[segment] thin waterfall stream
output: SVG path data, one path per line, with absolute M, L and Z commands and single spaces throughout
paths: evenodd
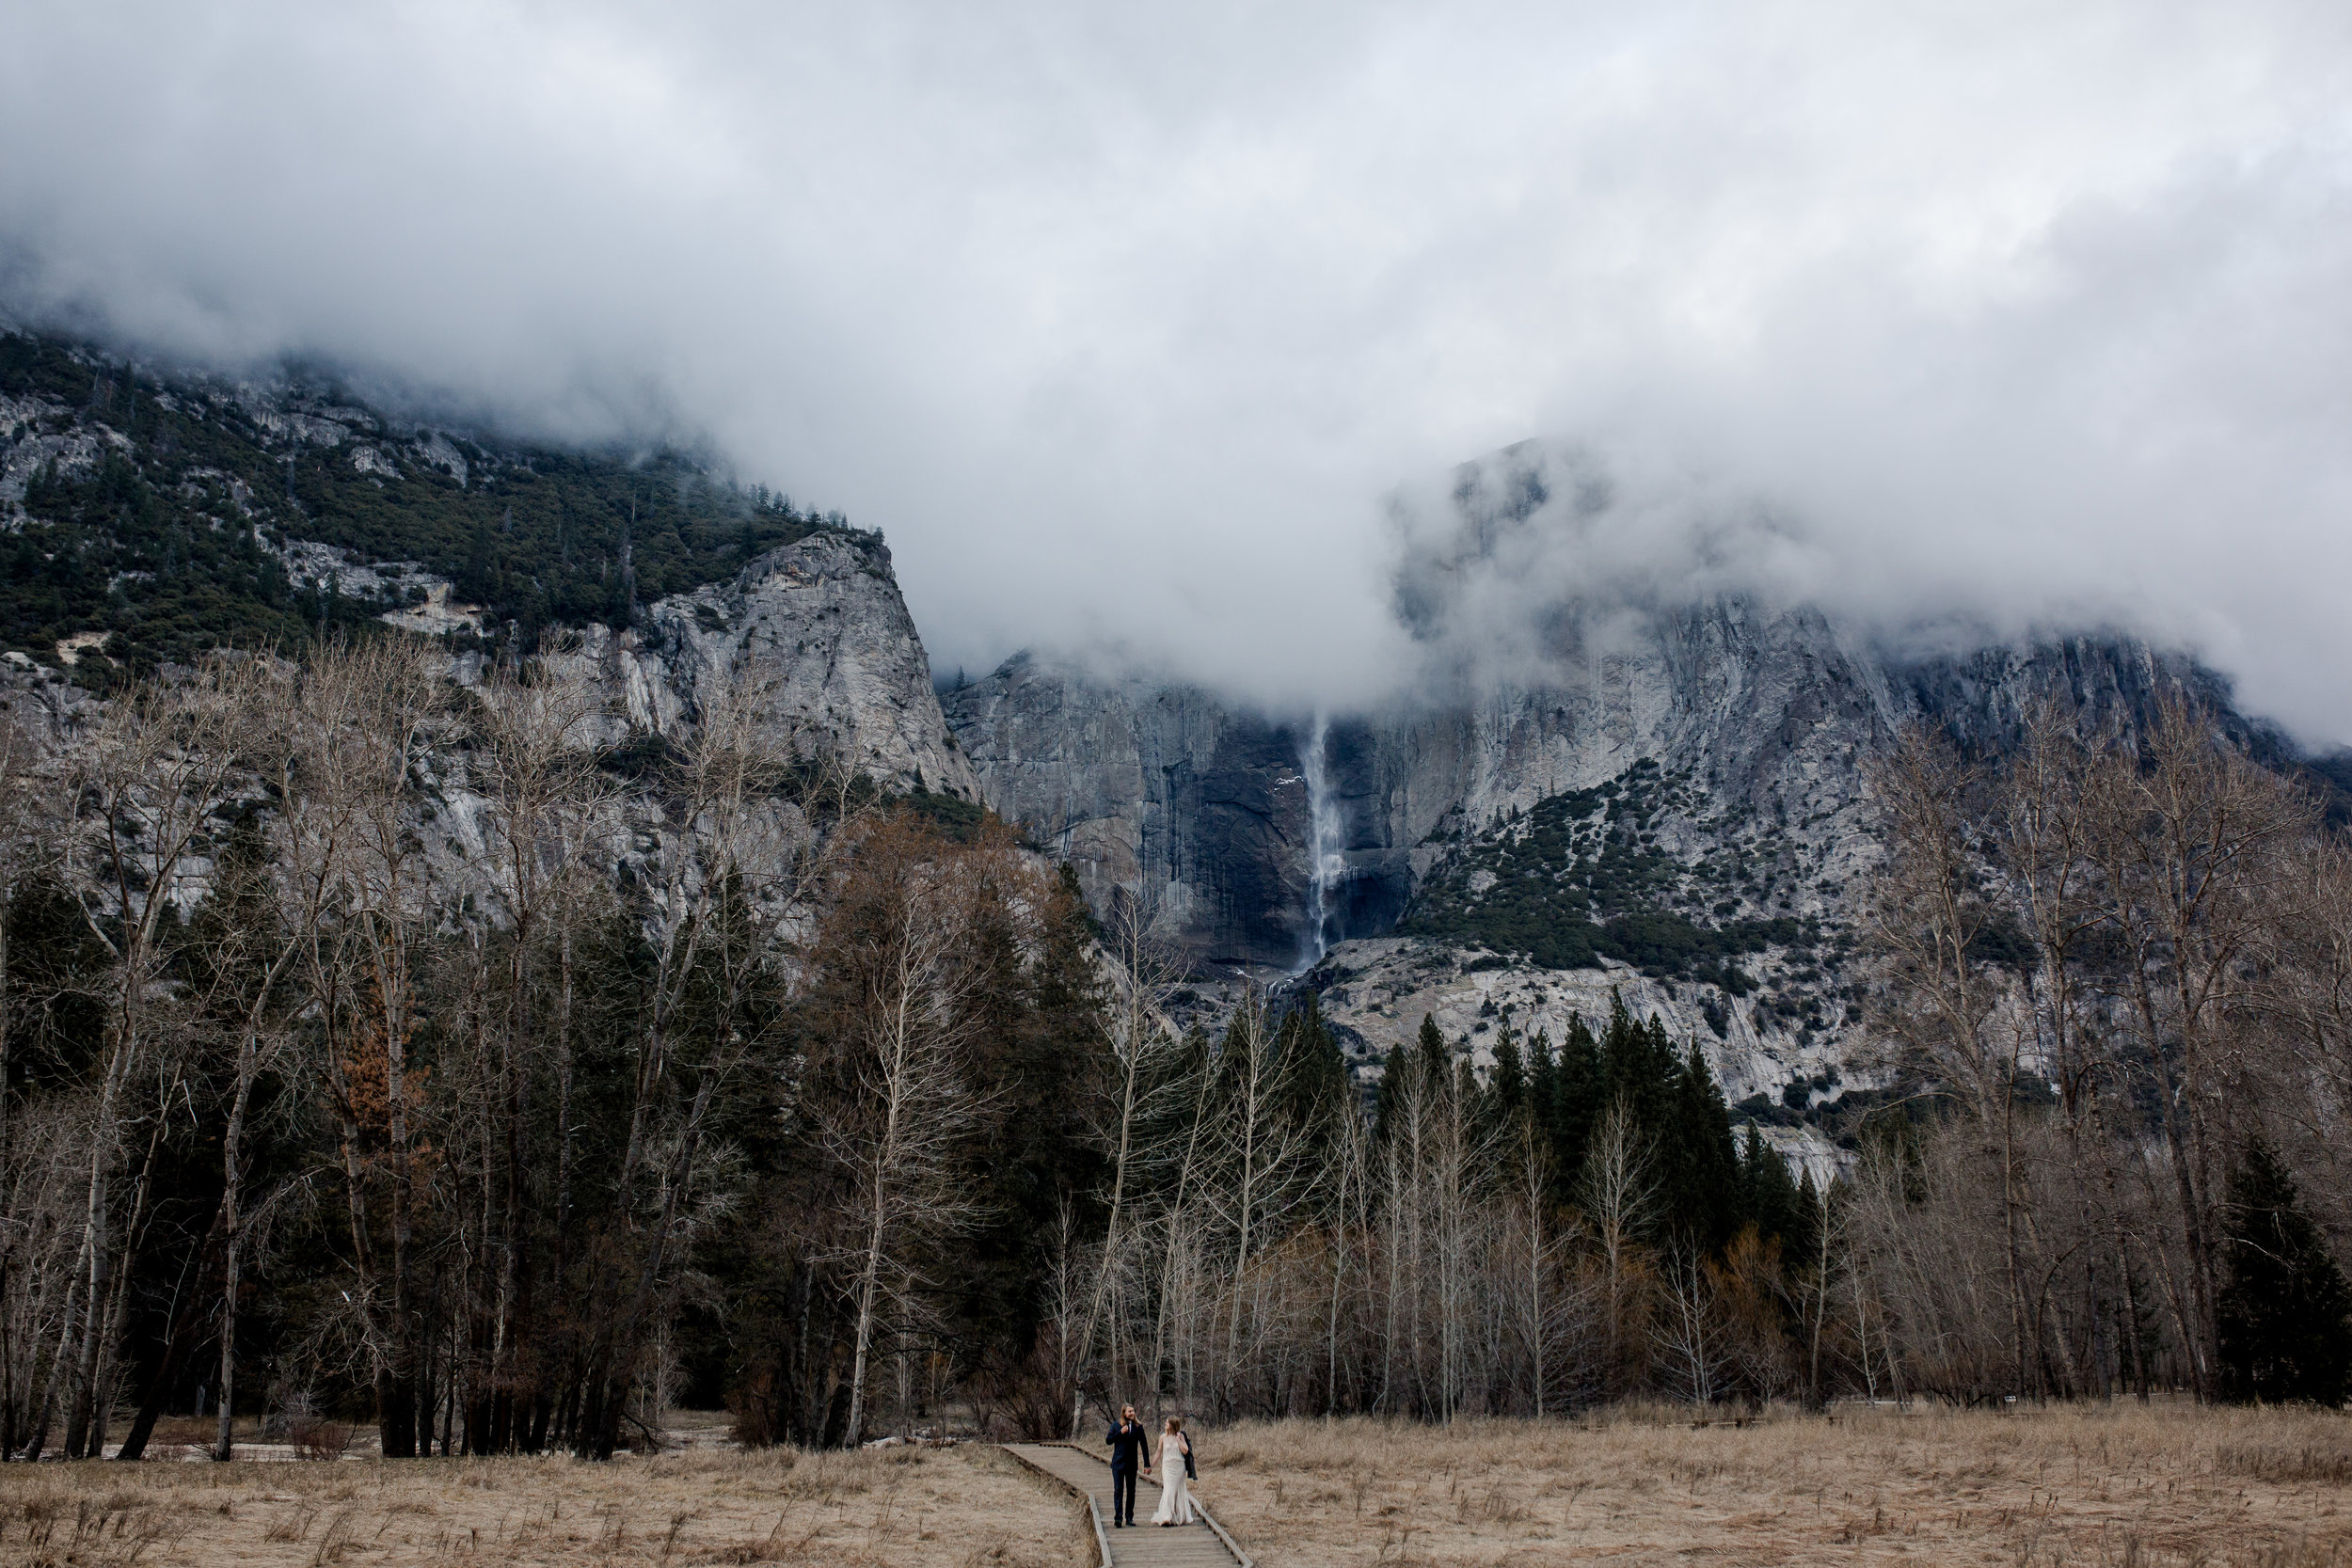
M 1307 926 L 1299 967 L 1302 971 L 1320 961 L 1328 949 L 1333 893 L 1344 877 L 1344 827 L 1339 805 L 1330 789 L 1327 766 L 1328 715 L 1318 708 L 1299 762 L 1308 791 L 1310 818 Z

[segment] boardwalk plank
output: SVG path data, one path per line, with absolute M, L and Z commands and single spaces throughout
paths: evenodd
M 1198 1497 L 1194 1498 L 1197 1519 L 1194 1525 L 1162 1528 L 1150 1524 L 1149 1515 L 1160 1501 L 1160 1488 L 1154 1480 L 1139 1480 L 1136 1490 L 1136 1509 L 1142 1520 L 1133 1528 L 1109 1528 L 1113 1507 L 1110 1471 L 1105 1461 L 1060 1444 L 1007 1444 L 1008 1451 L 1093 1499 L 1101 1516 L 1113 1568 L 1226 1568 L 1249 1562 L 1246 1557 L 1237 1557 L 1209 1526 Z

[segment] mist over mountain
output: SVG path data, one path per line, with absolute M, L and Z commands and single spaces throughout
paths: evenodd
M 1403 931 L 1549 969 L 1594 968 L 1596 953 L 1660 978 L 1717 975 L 1720 930 L 1786 913 L 1850 919 L 1850 883 L 1876 859 L 1869 771 L 1910 726 L 1940 730 L 1976 753 L 2000 755 L 2038 704 L 2058 701 L 2092 726 L 2144 724 L 2165 692 L 2203 704 L 2250 752 L 2289 770 L 2310 766 L 2293 738 L 2236 703 L 2229 682 L 2183 648 L 2140 636 L 2117 622 L 2038 623 L 2020 618 L 1892 622 L 1815 595 L 1774 557 L 1793 545 L 1765 518 L 1672 532 L 1626 527 L 1635 510 L 1582 452 L 1526 442 L 1458 468 L 1436 515 L 1403 514 L 1393 609 L 1415 656 L 1408 673 L 1369 695 L 1272 703 L 1188 677 L 1185 669 L 1043 648 L 942 689 L 944 710 L 991 803 L 1073 865 L 1100 907 L 1138 899 L 1160 935 L 1200 961 L 1243 969 L 1309 969 L 1343 942 Z M 1522 835 L 1515 824 L 1569 800 L 1613 822 L 1646 788 L 1636 846 L 1674 863 L 1612 868 L 1625 895 L 1491 923 L 1461 917 L 1493 886 L 1492 869 L 1472 886 L 1481 847 Z M 1720 880 L 1762 844 L 1780 863 L 1778 897 L 1772 878 Z M 1602 927 L 1631 914 L 1670 923 L 1637 936 Z M 1557 871 L 1574 858 L 1565 839 L 1535 857 Z
M 2315 765 L 2287 735 L 2235 705 L 2229 683 L 2186 651 L 2106 625 L 1983 619 L 1905 624 L 1805 595 L 1797 543 L 1761 517 L 1673 531 L 1623 529 L 1638 508 L 1584 452 L 1526 442 L 1459 468 L 1421 515 L 1401 511 L 1395 611 L 1420 657 L 1412 676 L 1366 700 L 1272 705 L 1141 665 L 1041 650 L 942 692 L 945 718 L 988 803 L 1070 867 L 1101 916 L 1130 910 L 1216 993 L 1242 979 L 1307 994 L 1353 1065 L 1370 1073 L 1410 1053 L 1427 1020 L 1483 1071 L 1504 1070 L 1513 1039 L 1557 1038 L 1621 1006 L 1699 1046 L 1730 1103 L 1770 1128 L 1784 1152 L 1821 1161 L 1899 1092 L 1883 1073 L 1865 951 L 1890 832 L 1881 773 L 1909 736 L 1936 735 L 1992 769 L 2014 761 L 2038 713 L 2060 712 L 2084 734 L 2148 735 L 2184 699 L 2232 749 L 2299 782 L 2339 821 L 2344 809 L 2342 757 Z
M 1041 1492 L 1038 1532 L 986 1499 L 1021 1481 L 966 1439 L 1068 1440 L 1126 1403 L 1205 1427 L 1220 1524 L 1450 1560 L 1657 1544 L 1655 1503 L 1695 1552 L 1855 1553 L 2020 1529 L 2023 1553 L 2153 1551 L 2230 1516 L 2246 1549 L 2297 1561 L 2347 1481 L 2324 1413 L 2352 1391 L 2352 8 L 2318 0 L 1858 6 L 1848 0 L 1196 4 L 157 0 L 0 7 L 0 1460 L 380 1456 L 373 1518 L 315 1513 L 345 1481 L 196 1516 L 60 1468 L 22 1513 L 28 1548 L 49 1542 L 68 1491 L 127 1550 L 438 1553 L 475 1521 L 509 1554 L 652 1549 L 623 1492 L 554 1466 L 525 1528 L 447 1489 L 521 1471 L 398 1473 L 402 1458 L 675 1450 L 671 1416 L 723 1409 L 737 1455 L 660 1464 L 680 1560 L 765 1560 L 834 1539 L 981 1559 L 1090 1548 Z M 1759 1489 L 1734 1473 L 1858 1412 L 1864 1449 L 1899 1407 L 2008 1413 L 1882 1487 L 1836 1442 Z M 1555 1418 L 1633 1457 L 1557 1521 Z M 2033 1460 L 2119 1439 L 2063 1500 Z M 1503 1441 L 1534 1468 L 1420 1500 Z M 1358 1506 L 1281 1487 L 1338 1453 Z M 1642 1498 L 1677 1446 L 1717 1481 Z
M 705 436 L 747 483 L 815 497 L 889 534 L 937 664 L 982 672 L 1020 646 L 1103 650 L 1279 704 L 1364 701 L 1421 666 L 1391 611 L 1400 554 L 1391 491 L 1533 436 L 1573 441 L 1617 496 L 1604 528 L 1542 510 L 1510 551 L 1530 594 L 1600 580 L 1652 594 L 1697 578 L 1895 626 L 2127 626 L 2232 674 L 2247 703 L 2317 742 L 2352 737 L 2344 694 L 2347 371 L 2346 23 L 2339 8 L 2286 3 L 2149 15 L 2132 5 L 1883 14 L 1796 0 L 1765 8 L 1295 8 L 1115 19 L 1052 3 L 968 17 L 911 8 L 524 7 L 75 6 L 15 17 L 0 71 L 0 293 L 18 315 L 157 355 L 248 367 L 292 353 L 402 397 L 493 418 L 519 437 L 649 443 Z

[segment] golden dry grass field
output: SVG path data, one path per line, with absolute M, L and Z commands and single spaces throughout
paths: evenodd
M 1409 1565 L 1905 1563 L 2054 1565 L 2352 1565 L 2352 1418 L 2306 1412 L 2209 1410 L 2173 1403 L 1981 1413 L 1842 1412 L 1832 1419 L 1777 1411 L 1750 1425 L 1695 1427 L 1675 1408 L 1622 1409 L 1575 1424 L 1477 1421 L 1441 1430 L 1360 1420 L 1254 1424 L 1203 1433 L 1200 1493 L 1264 1568 L 1405 1568 Z M 971 1446 L 845 1454 L 691 1452 L 590 1466 L 564 1459 L 0 1467 L 0 1564 L 325 1568 L 325 1564 L 675 1565 L 750 1562 L 1082 1568 L 1095 1560 L 1082 1504 L 993 1449 Z
M 776 1562 L 869 1568 L 1062 1568 L 1092 1560 L 1092 1532 L 1081 1503 L 995 1449 L 977 1445 L 940 1449 L 900 1449 L 850 1454 L 705 1453 L 622 1459 L 603 1466 L 559 1459 L 431 1460 L 385 1464 L 372 1458 L 326 1464 L 167 1464 L 0 1466 L 0 1564 L 154 1568 L 358 1568 L 377 1564 L 522 1565 L 595 1564 L 598 1568 Z
M 1352 1420 L 1245 1426 L 1203 1438 L 1201 1493 L 1263 1568 L 1387 1568 L 1406 1564 L 1534 1565 L 1575 1562 L 1774 1564 L 1914 1563 L 2031 1565 L 2352 1564 L 2352 1418 L 2313 1413 L 2200 1409 L 2169 1404 L 2029 1410 L 2019 1414 L 1858 1412 L 1826 1419 L 1794 1413 L 1698 1429 L 1671 1410 L 1627 1410 L 1585 1424 L 1479 1422 L 1441 1431 Z

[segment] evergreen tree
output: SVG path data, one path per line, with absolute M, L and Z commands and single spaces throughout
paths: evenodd
M 1384 1060 L 1383 1076 L 1375 1098 L 1375 1134 L 1384 1134 L 1394 1124 L 1391 1114 L 1409 1086 L 1433 1085 L 1444 1085 L 1450 1083 L 1450 1052 L 1432 1015 L 1425 1013 L 1414 1044 L 1392 1049 Z
M 1620 1101 L 1627 1103 L 1646 1136 L 1655 1142 L 1670 1131 L 1676 1119 L 1682 1066 L 1661 1022 L 1654 1018 L 1647 1025 L 1635 1021 L 1625 1006 L 1621 997 L 1613 991 L 1611 1018 L 1598 1044 L 1600 1091 L 1595 1110 L 1595 1120 L 1600 1110 Z
M 1763 1239 L 1781 1238 L 1785 1250 L 1794 1246 L 1801 1227 L 1799 1188 L 1790 1176 L 1786 1160 L 1762 1135 L 1756 1123 L 1748 1122 L 1740 1160 L 1740 1221 L 1755 1225 Z
M 1804 1267 L 1817 1260 L 1822 1239 L 1822 1228 L 1826 1221 L 1824 1195 L 1814 1180 L 1811 1170 L 1808 1166 L 1802 1174 L 1797 1186 L 1791 1225 L 1784 1239 L 1783 1258 L 1796 1267 Z M 1837 1199 L 1837 1188 L 1834 1183 L 1827 1196 L 1831 1203 Z
M 2288 1172 L 2268 1142 L 2258 1135 L 2249 1140 L 2230 1178 L 2233 1222 L 2227 1251 L 2230 1276 L 2217 1303 L 2220 1356 L 2227 1391 L 2239 1401 L 2310 1401 L 2328 1408 L 2343 1404 L 2352 1379 L 2352 1291 L 2302 1203 Z
M 1740 1220 L 1739 1166 L 1726 1103 L 1694 1041 L 1677 1074 L 1670 1122 L 1653 1129 L 1652 1139 L 1661 1157 L 1667 1227 L 1692 1239 L 1709 1251 L 1719 1249 L 1736 1231 Z M 1663 1027 L 1655 1021 L 1646 1032 L 1654 1047 L 1662 1042 Z
M 1473 1102 L 1478 1108 L 1481 1135 L 1490 1140 L 1508 1169 L 1514 1165 L 1509 1153 L 1517 1145 L 1511 1133 L 1528 1110 L 1525 1069 L 1517 1036 L 1506 1020 L 1499 1028 L 1495 1048 L 1495 1064 L 1484 1091 L 1479 1091 Z
M 1559 1066 L 1547 1031 L 1539 1031 L 1529 1044 L 1526 1066 L 1526 1097 L 1529 1116 L 1551 1173 L 1551 1184 L 1548 1196 L 1554 1204 L 1567 1202 L 1574 1171 L 1564 1172 L 1559 1162 L 1563 1142 L 1562 1103 L 1563 1085 Z
M 1293 1116 L 1309 1130 L 1317 1156 L 1327 1152 L 1337 1124 L 1335 1117 L 1353 1091 L 1344 1057 L 1322 1015 L 1317 994 L 1311 991 L 1284 1016 L 1278 1037 L 1291 1097 Z
M 1425 1014 L 1417 1037 L 1416 1045 L 1424 1082 L 1441 1085 L 1450 1082 L 1451 1052 L 1440 1030 L 1435 1023 L 1433 1015 Z
M 1553 1117 L 1553 1166 L 1563 1183 L 1573 1183 L 1583 1169 L 1591 1134 L 1604 1108 L 1604 1085 L 1598 1044 L 1581 1014 L 1572 1017 L 1559 1053 Z
M 1190 1132 L 1189 1124 L 1206 1082 L 1216 1070 L 1215 1043 L 1204 1025 L 1195 1021 L 1185 1032 L 1173 1052 L 1158 1061 L 1139 1098 L 1137 1140 L 1144 1147 L 1181 1148 Z
M 1496 1063 L 1487 1090 L 1498 1124 L 1505 1124 L 1515 1119 L 1527 1106 L 1527 1082 L 1525 1066 L 1515 1031 L 1506 1021 L 1499 1030 L 1495 1051 Z
M 1451 1085 L 1455 1103 L 1464 1107 L 1472 1124 L 1473 1135 L 1479 1131 L 1478 1118 L 1483 1109 L 1483 1096 L 1470 1054 L 1467 1050 L 1455 1059 Z

